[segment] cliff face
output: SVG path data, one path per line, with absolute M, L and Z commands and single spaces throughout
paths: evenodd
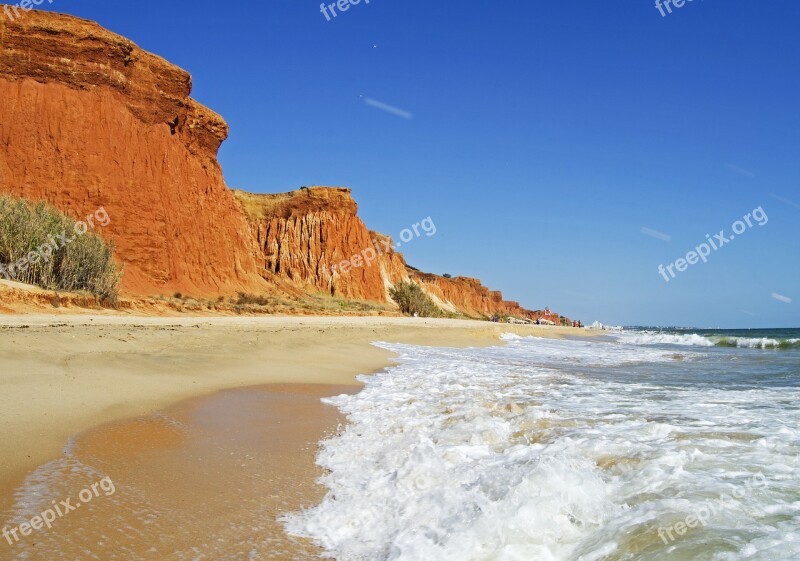
M 45 199 L 78 218 L 104 206 L 112 221 L 103 233 L 115 241 L 118 255 L 125 264 L 123 287 L 128 293 L 153 294 L 177 291 L 199 294 L 229 293 L 239 289 L 253 290 L 268 289 L 255 271 L 248 226 L 242 213 L 225 184 L 216 157 L 217 148 L 227 135 L 227 125 L 219 116 L 188 98 L 192 83 L 189 74 L 91 22 L 52 13 L 27 12 L 14 23 L 0 17 L 0 190 L 33 199 Z
M 532 313 L 469 278 L 447 279 L 409 269 L 389 238 L 370 231 L 357 215 L 357 206 L 348 189 L 314 187 L 277 195 L 258 195 L 227 189 L 216 155 L 229 130 L 222 118 L 189 97 L 192 82 L 188 73 L 93 23 L 64 15 L 31 11 L 13 23 L 0 17 L 0 190 L 31 199 L 44 199 L 78 219 L 104 206 L 112 222 L 100 233 L 114 240 L 118 259 L 126 265 L 122 291 L 132 295 L 168 294 L 178 291 L 195 296 L 214 296 L 238 291 L 299 296 L 321 292 L 339 297 L 387 303 L 389 287 L 410 278 L 419 283 L 443 309 L 473 316 L 496 314 L 535 317 Z M 341 262 L 361 255 L 362 265 L 341 268 Z
M 357 215 L 357 204 L 352 198 L 350 189 L 340 188 L 310 187 L 284 194 L 272 195 L 257 195 L 235 190 L 235 195 L 250 220 L 252 233 L 259 249 L 257 259 L 268 279 L 275 276 L 314 291 L 320 291 L 345 298 L 388 302 L 388 287 L 406 277 L 405 264 L 401 256 L 395 252 L 390 239 L 369 230 Z M 342 269 L 340 263 L 360 254 L 363 266 Z M 368 265 L 365 259 L 372 259 Z
M 259 195 L 238 191 L 233 192 L 251 223 L 251 230 L 259 248 L 257 258 L 265 278 L 287 281 L 311 291 L 319 291 L 346 298 L 390 302 L 388 289 L 399 282 L 411 280 L 420 284 L 439 306 L 447 311 L 472 316 L 511 315 L 536 319 L 538 315 L 521 307 L 518 303 L 503 300 L 501 292 L 489 290 L 476 279 L 460 277 L 450 279 L 409 269 L 401 253 L 396 253 L 391 238 L 370 231 L 357 215 L 357 203 L 352 199 L 350 188 L 310 187 L 279 195 Z M 344 260 L 353 261 L 353 256 L 361 256 L 354 266 L 343 268 L 339 264 Z
M 507 316 L 512 316 L 536 320 L 545 315 L 523 308 L 519 303 L 512 301 L 504 301 L 501 291 L 493 291 L 482 285 L 478 279 L 466 277 L 445 278 L 435 275 L 424 273 L 414 272 L 412 276 L 434 300 L 443 308 L 449 311 L 457 311 L 473 317 L 498 315 L 502 317 Z

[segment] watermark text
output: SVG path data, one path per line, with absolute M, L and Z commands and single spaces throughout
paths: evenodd
M 723 230 L 713 236 L 706 234 L 707 240 L 699 245 L 693 250 L 688 252 L 684 258 L 680 258 L 666 266 L 661 263 L 658 267 L 658 271 L 667 283 L 676 277 L 676 272 L 685 272 L 688 268 L 702 260 L 705 264 L 712 252 L 716 251 L 734 240 L 736 235 L 741 235 L 756 224 L 760 226 L 766 225 L 769 219 L 762 207 L 760 206 L 751 212 L 746 214 L 742 219 L 735 222 L 731 226 L 733 233 L 729 235 Z
M 437 230 L 436 226 L 431 217 L 428 217 L 423 220 L 414 224 L 408 228 L 403 229 L 400 233 L 399 238 L 402 241 L 394 244 L 391 238 L 373 239 L 372 246 L 368 247 L 335 265 L 331 268 L 333 273 L 339 271 L 343 273 L 347 273 L 353 268 L 368 268 L 376 261 L 379 256 L 389 253 L 396 249 L 401 247 L 403 243 L 407 243 L 419 237 L 424 233 L 426 237 L 430 237 L 436 234 Z
M 83 505 L 92 501 L 95 497 L 99 497 L 101 489 L 106 497 L 112 495 L 116 492 L 115 486 L 110 477 L 106 477 L 79 492 L 77 502 L 72 505 L 72 498 L 68 498 L 57 503 L 54 499 L 52 503 L 53 507 L 45 510 L 28 521 L 11 528 L 5 526 L 2 531 L 2 535 L 10 545 L 14 545 L 23 537 L 30 536 L 34 530 L 40 530 L 44 527 L 50 530 L 56 520 L 77 509 Z
M 66 246 L 82 235 L 86 234 L 89 229 L 93 229 L 98 225 L 105 228 L 110 222 L 110 217 L 104 207 L 100 207 L 94 213 L 87 215 L 85 221 L 77 221 L 73 228 L 74 236 L 68 236 L 65 230 L 56 236 L 48 235 L 47 241 L 33 251 L 11 263 L 4 264 L 0 263 L 0 275 L 4 276 L 6 280 L 15 280 L 27 271 L 29 266 L 34 265 L 40 262 L 48 263 L 56 251 Z

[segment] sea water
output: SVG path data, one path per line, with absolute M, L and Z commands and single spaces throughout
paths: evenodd
M 758 332 L 635 331 L 589 340 L 556 340 L 508 335 L 505 347 L 454 349 L 378 343 L 399 355 L 399 365 L 362 379 L 366 387 L 358 394 L 327 399 L 348 416 L 349 424 L 321 446 L 318 462 L 328 472 L 321 481 L 330 491 L 318 507 L 285 518 L 288 532 L 311 538 L 338 560 L 469 561 L 734 560 L 800 560 L 800 333 L 787 331 Z

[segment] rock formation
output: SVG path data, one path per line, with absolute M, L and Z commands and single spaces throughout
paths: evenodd
M 104 206 L 111 219 L 106 233 L 115 241 L 119 257 L 125 264 L 123 288 L 131 293 L 154 294 L 176 291 L 205 294 L 267 288 L 255 269 L 245 218 L 225 184 L 215 153 L 227 134 L 227 126 L 221 117 L 190 99 L 191 79 L 188 73 L 93 23 L 69 16 L 32 11 L 12 22 L 0 17 L 0 189 L 28 198 L 46 200 L 78 218 Z
M 392 238 L 370 231 L 357 215 L 357 203 L 351 198 L 351 189 L 327 187 L 307 187 L 288 193 L 273 195 L 253 194 L 241 191 L 233 191 L 248 218 L 258 249 L 256 259 L 265 277 L 273 282 L 285 281 L 310 292 L 323 292 L 350 299 L 390 302 L 388 288 L 399 282 L 411 280 L 421 285 L 439 307 L 449 312 L 460 313 L 475 317 L 497 314 L 537 319 L 540 315 L 524 309 L 516 302 L 504 301 L 501 293 L 482 286 L 479 280 L 465 277 L 447 278 L 417 271 L 407 266 L 402 255 L 395 252 Z M 360 254 L 362 265 L 343 270 L 337 265 Z
M 91 21 L 59 14 L 32 11 L 12 22 L 1 18 L 0 24 L 0 190 L 35 200 L 44 199 L 77 218 L 104 207 L 112 221 L 102 233 L 115 241 L 117 258 L 124 263 L 123 292 L 133 295 L 170 294 L 175 291 L 205 297 L 242 292 L 299 296 L 320 293 L 348 299 L 390 302 L 388 291 L 393 284 L 410 278 L 419 283 L 443 309 L 475 316 L 496 314 L 537 317 L 482 285 L 476 279 L 439 277 L 408 268 L 402 256 L 394 251 L 391 240 L 368 229 L 359 217 L 349 189 L 314 187 L 276 195 L 253 194 L 226 188 L 216 154 L 229 129 L 221 117 L 190 98 L 191 75 Z M 358 254 L 370 255 L 368 248 L 376 248 L 372 264 L 342 270 L 337 264 Z

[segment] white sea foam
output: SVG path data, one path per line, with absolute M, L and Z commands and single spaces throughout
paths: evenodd
M 785 345 L 796 345 L 800 339 L 793 339 L 781 340 L 765 337 L 759 338 L 712 336 L 703 336 L 695 333 L 687 334 L 655 333 L 645 332 L 628 332 L 615 335 L 621 342 L 632 345 L 674 345 L 708 347 L 720 345 L 733 347 L 767 349 L 773 349 Z
M 358 395 L 344 395 L 327 400 L 347 414 L 350 424 L 337 436 L 323 443 L 317 462 L 328 471 L 322 481 L 330 491 L 320 506 L 285 519 L 289 532 L 310 537 L 338 560 L 471 561 L 636 559 L 644 561 L 696 559 L 698 551 L 718 551 L 717 559 L 796 560 L 800 555 L 800 494 L 797 489 L 800 413 L 795 405 L 800 397 L 796 388 L 735 390 L 655 385 L 649 377 L 639 383 L 631 373 L 623 382 L 610 373 L 635 372 L 638 367 L 670 369 L 693 367 L 691 362 L 675 362 L 672 353 L 625 344 L 507 337 L 506 347 L 460 350 L 379 344 L 400 354 L 400 365 L 372 377 L 362 377 L 366 387 Z M 707 528 L 688 534 L 667 547 L 656 532 L 695 511 L 704 500 L 730 494 L 730 502 L 712 516 Z M 737 498 L 733 493 L 760 472 L 770 484 Z
M 715 346 L 715 341 L 697 334 L 640 333 L 632 332 L 618 335 L 619 339 L 627 344 L 638 345 L 647 345 L 666 344 L 692 346 Z

